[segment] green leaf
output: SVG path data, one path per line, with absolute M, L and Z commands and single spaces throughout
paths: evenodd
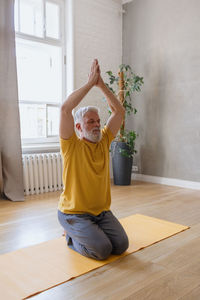
M 130 92 L 128 91 L 127 90 L 125 97 L 130 96 Z
M 128 115 L 135 114 L 137 113 L 137 109 L 133 107 L 133 96 L 132 98 L 133 93 L 141 91 L 141 88 L 144 83 L 143 77 L 137 76 L 139 75 L 134 74 L 130 65 L 126 64 L 122 64 L 119 66 L 119 70 L 124 73 L 124 94 L 125 100 L 123 104 L 124 108 L 125 108 L 126 116 Z M 133 155 L 138 152 L 135 149 L 135 140 L 138 135 L 135 131 L 131 130 L 125 130 L 121 125 L 120 134 L 122 135 L 118 135 L 117 139 L 120 141 L 126 142 L 129 148 L 130 152 L 130 156 L 134 156 Z M 107 82 L 106 84 L 109 89 L 117 96 L 119 92 L 118 81 L 119 81 L 119 77 L 114 75 L 112 71 L 111 72 L 110 70 L 105 73 L 108 74 L 108 79 L 109 85 Z M 109 114 L 111 114 L 111 110 L 109 108 Z M 121 151 L 124 152 L 124 150 Z
M 112 74 L 112 71 L 107 71 L 106 73 L 110 76 L 112 76 L 113 72 Z

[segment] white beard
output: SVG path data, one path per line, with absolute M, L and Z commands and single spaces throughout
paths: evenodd
M 100 141 L 101 139 L 101 132 L 98 127 L 93 128 L 91 131 L 89 131 L 84 128 L 82 130 L 82 136 L 88 140 L 95 143 Z

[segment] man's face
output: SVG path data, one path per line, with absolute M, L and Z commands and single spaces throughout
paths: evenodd
M 100 119 L 98 113 L 91 111 L 89 111 L 84 115 L 82 124 L 80 125 L 81 129 L 81 137 L 94 143 L 100 141 L 101 137 L 100 124 Z

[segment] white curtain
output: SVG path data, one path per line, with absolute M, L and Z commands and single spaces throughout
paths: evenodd
M 14 20 L 14 0 L 0 0 L 0 147 L 3 183 L 3 194 L 9 199 L 15 201 L 24 201 L 23 182 L 22 156 L 21 149 L 20 129 L 18 99 L 17 80 L 16 66 L 15 43 Z

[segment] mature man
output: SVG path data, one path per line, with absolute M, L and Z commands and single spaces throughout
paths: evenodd
M 128 247 L 128 238 L 123 228 L 117 219 L 110 210 L 111 199 L 110 190 L 109 163 L 109 147 L 111 142 L 118 131 L 122 122 L 124 114 L 124 109 L 116 97 L 107 87 L 103 81 L 100 72 L 100 68 L 97 60 L 95 59 L 92 65 L 87 84 L 72 93 L 63 104 L 61 108 L 60 131 L 60 141 L 63 160 L 63 176 L 64 190 L 60 197 L 58 212 L 58 218 L 60 223 L 67 233 L 66 238 L 68 246 L 83 255 L 89 257 L 99 260 L 105 259 L 111 254 L 122 254 Z M 74 130 L 74 120 L 72 111 L 81 101 L 94 86 L 99 87 L 104 94 L 112 111 L 111 115 L 102 131 L 100 129 L 100 121 L 98 108 L 94 107 L 84 107 L 79 109 L 75 115 L 75 125 L 80 137 L 78 138 Z

